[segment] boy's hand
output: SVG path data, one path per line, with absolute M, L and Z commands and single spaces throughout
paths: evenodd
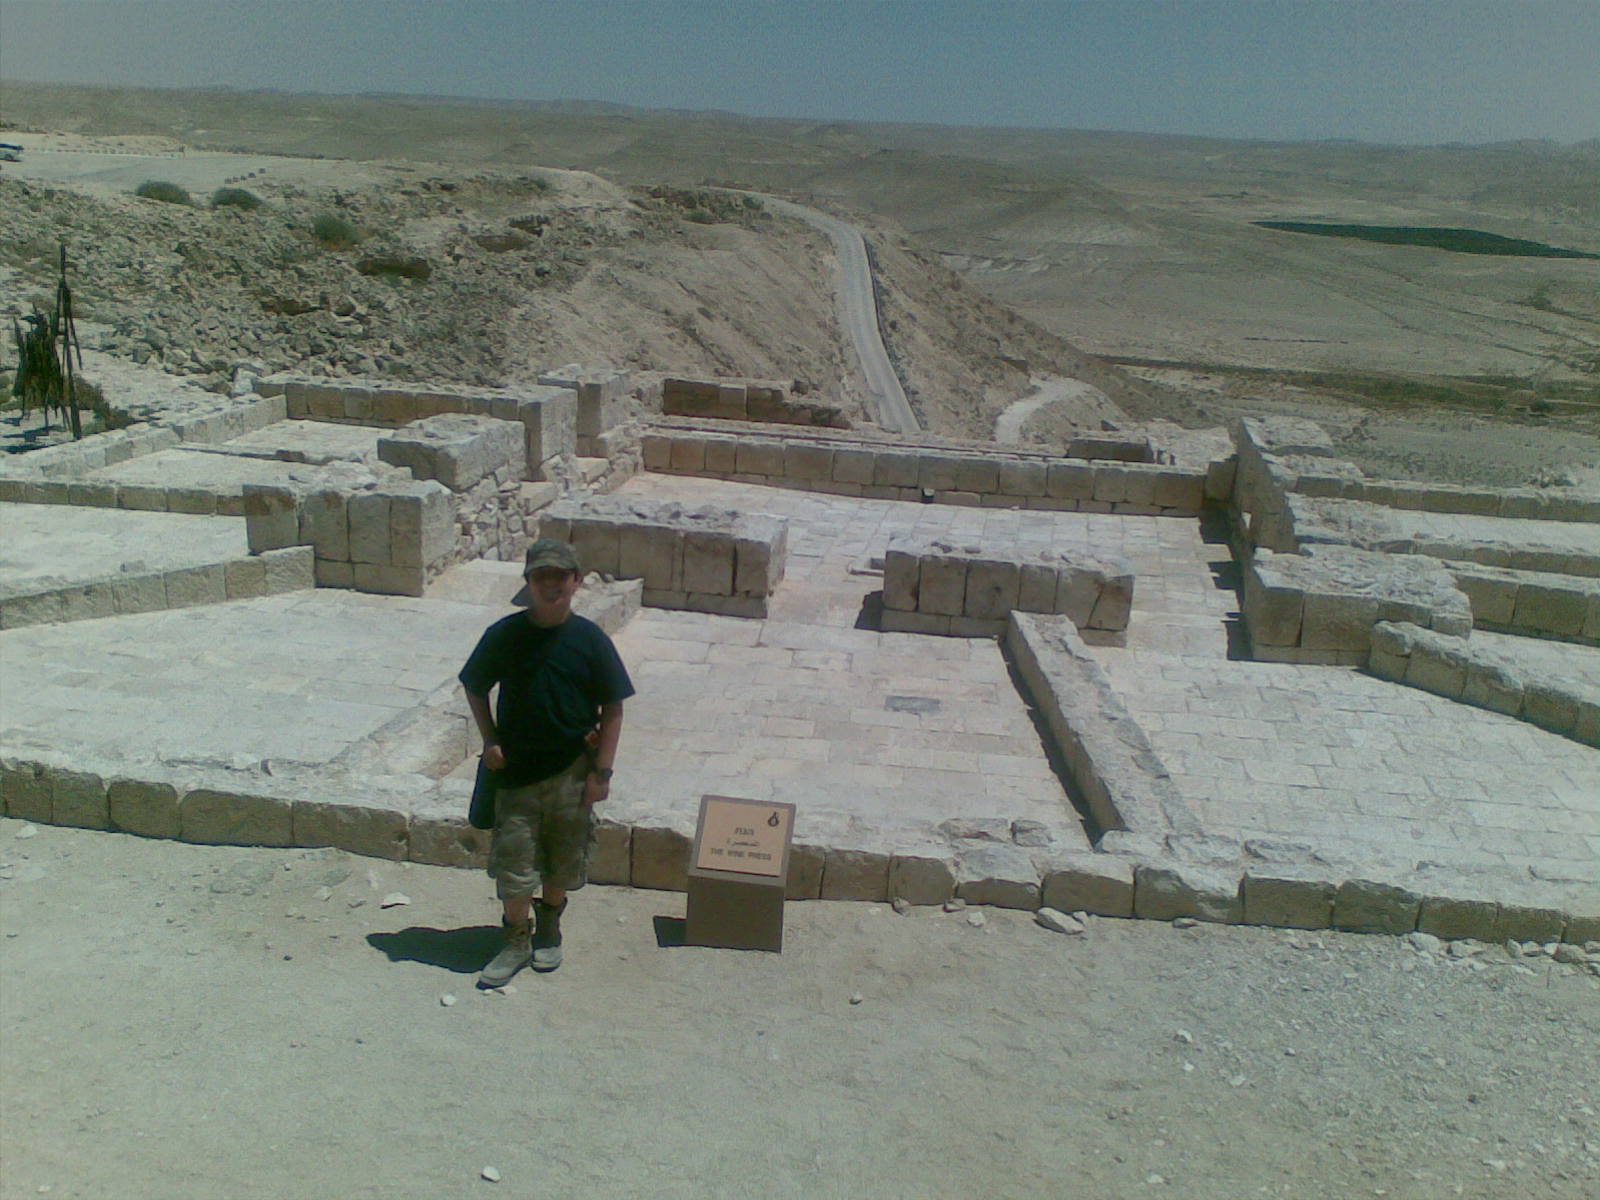
M 609 798 L 610 781 L 592 773 L 586 777 L 583 796 L 583 802 L 587 807 L 604 801 Z
M 507 764 L 507 758 L 501 746 L 495 742 L 489 742 L 484 745 L 482 760 L 485 766 L 491 770 L 503 770 Z

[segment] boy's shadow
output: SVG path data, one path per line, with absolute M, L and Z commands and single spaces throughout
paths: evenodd
M 481 925 L 447 930 L 415 926 L 394 932 L 369 934 L 366 939 L 371 946 L 387 955 L 391 962 L 414 961 L 462 974 L 474 974 L 481 970 L 503 944 L 503 934 L 498 926 Z

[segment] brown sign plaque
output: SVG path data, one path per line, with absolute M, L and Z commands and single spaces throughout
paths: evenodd
M 688 875 L 685 943 L 691 945 L 781 951 L 789 856 L 795 809 L 789 804 L 710 795 L 703 796 Z

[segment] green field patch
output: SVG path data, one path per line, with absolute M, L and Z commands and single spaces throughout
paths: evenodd
M 1419 246 L 1469 254 L 1574 259 L 1600 259 L 1598 254 L 1555 247 L 1534 241 L 1507 237 L 1483 231 L 1459 228 L 1268 221 L 1257 221 L 1252 224 L 1268 229 L 1330 237 L 1350 238 L 1387 244 Z

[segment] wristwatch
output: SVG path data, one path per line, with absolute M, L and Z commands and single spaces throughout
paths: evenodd
M 594 767 L 589 772 L 590 777 L 596 777 L 603 782 L 609 783 L 613 776 L 613 769 Z

